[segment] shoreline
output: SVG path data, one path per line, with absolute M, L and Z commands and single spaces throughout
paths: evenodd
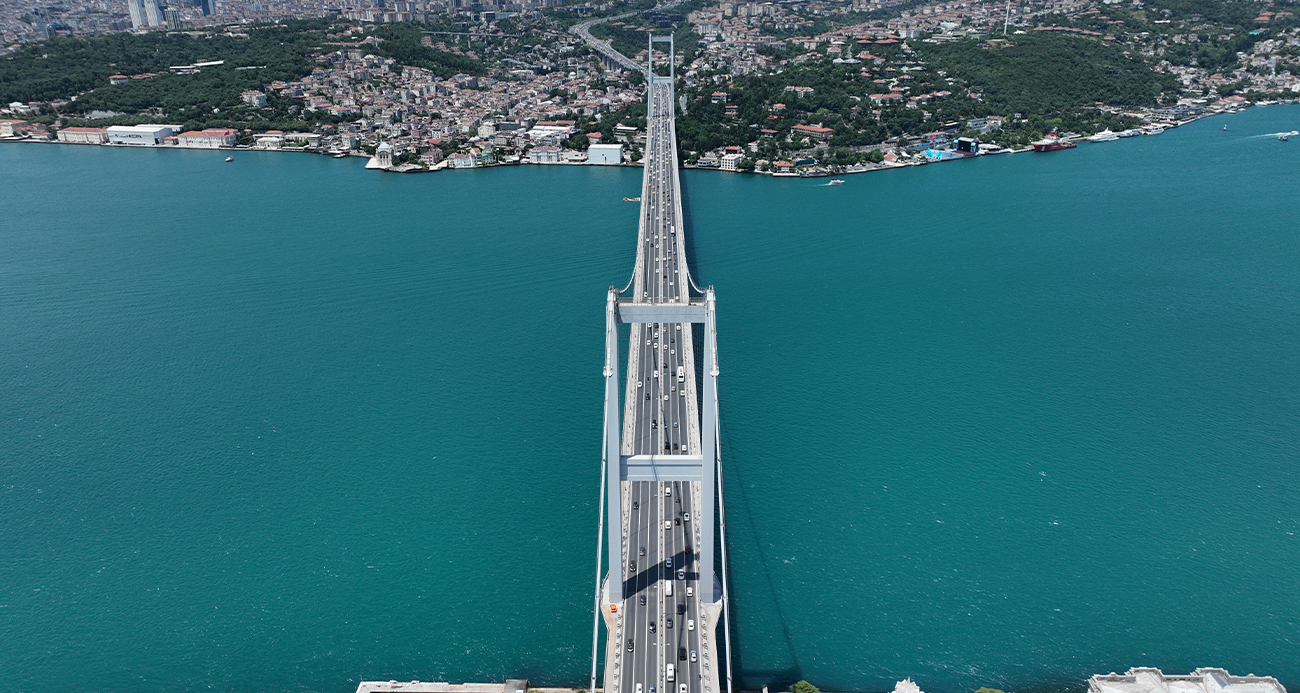
M 292 147 L 274 149 L 243 146 L 219 147 L 188 147 L 177 145 L 137 145 L 85 142 L 67 142 L 51 139 L 9 136 L 0 138 L 0 143 L 27 143 L 106 147 L 124 149 L 172 150 L 224 152 L 228 157 L 236 152 L 313 154 L 339 159 L 366 159 L 368 169 L 394 173 L 431 173 L 460 169 L 446 165 L 449 159 L 445 159 L 429 167 L 407 164 L 396 167 L 369 166 L 374 156 L 355 151 L 343 152 Z M 837 170 L 819 167 L 801 172 L 746 171 L 682 165 L 681 170 L 706 171 L 784 178 L 803 179 L 853 175 L 972 159 L 1001 154 L 1016 154 L 1035 151 L 1031 146 L 1020 149 L 1004 148 L 1000 150 L 933 160 L 922 157 L 903 162 L 874 163 Z M 521 159 L 517 160 L 465 167 L 466 170 L 526 165 L 537 166 L 588 166 L 644 168 L 641 161 L 612 164 L 592 164 L 586 161 L 533 162 Z M 1188 118 L 1168 123 L 1152 123 L 1161 130 L 1143 135 L 1154 135 L 1204 119 L 1222 115 L 1234 114 L 1248 108 L 1267 105 L 1296 105 L 1299 101 L 1289 100 L 1276 102 L 1251 104 L 1237 108 L 1198 114 Z M 1087 137 L 1079 137 L 1068 140 L 1073 143 L 1089 142 Z

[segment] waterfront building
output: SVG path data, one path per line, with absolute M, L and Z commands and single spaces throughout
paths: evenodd
M 222 128 L 211 128 L 200 131 L 187 131 L 177 135 L 177 142 L 180 147 L 213 149 L 232 146 L 236 143 L 237 134 L 235 130 Z
M 29 125 L 28 121 L 22 120 L 17 120 L 5 119 L 0 121 L 0 136 L 7 137 L 12 137 L 26 129 Z
M 278 150 L 282 148 L 284 139 L 281 131 L 274 130 L 255 136 L 254 147 L 258 149 L 271 150 Z
M 179 126 L 151 124 L 142 124 L 130 126 L 110 126 L 107 130 L 108 144 L 139 146 L 157 146 L 163 144 L 165 139 L 172 136 Z
M 58 142 L 71 143 L 94 144 L 104 144 L 108 142 L 108 134 L 107 129 L 103 128 L 70 127 L 59 130 L 57 134 Z
M 741 162 L 744 158 L 744 155 L 740 153 L 729 153 L 723 155 L 720 160 L 720 169 L 726 171 L 737 171 Z
M 552 145 L 544 145 L 535 147 L 528 151 L 533 164 L 553 164 L 560 163 L 560 147 Z
M 1113 674 L 1095 675 L 1089 679 L 1089 693 L 1287 693 L 1285 689 L 1276 678 L 1269 676 L 1234 676 L 1219 668 L 1199 668 L 1190 675 L 1165 675 L 1159 668 L 1130 668 L 1124 675 Z
M 623 149 L 622 145 L 616 144 L 591 144 L 587 150 L 588 162 L 595 165 L 617 165 L 622 163 L 622 155 Z

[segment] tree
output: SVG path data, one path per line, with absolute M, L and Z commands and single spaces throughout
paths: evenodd
M 790 693 L 820 693 L 819 689 L 803 679 L 790 686 Z

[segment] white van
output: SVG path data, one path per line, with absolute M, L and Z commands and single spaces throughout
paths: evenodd
M 673 682 L 675 679 L 675 666 L 672 664 L 668 664 L 666 667 L 666 680 L 669 682 Z
M 666 597 L 673 597 L 673 581 L 669 580 L 665 582 L 665 593 L 664 593 Z
M 684 366 L 677 366 L 677 376 L 678 382 L 684 382 Z

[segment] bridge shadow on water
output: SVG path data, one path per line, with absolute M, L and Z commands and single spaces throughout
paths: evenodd
M 772 606 L 771 611 L 777 615 L 775 626 L 783 640 L 788 660 L 787 666 L 781 667 L 778 663 L 769 661 L 748 667 L 743 654 L 744 633 L 739 626 L 746 602 L 755 603 L 759 596 L 748 592 L 739 607 L 733 592 L 729 607 L 733 651 L 731 655 L 734 688 L 738 690 L 768 685 L 774 690 L 787 690 L 789 685 L 803 678 L 802 668 L 791 638 L 787 619 L 777 595 L 769 566 L 769 560 L 757 535 L 751 507 L 740 476 L 743 465 L 738 464 L 731 445 L 727 419 L 725 387 L 720 384 L 719 405 L 720 443 L 723 453 L 725 494 L 733 514 L 730 548 L 734 551 L 737 544 L 734 530 L 740 525 L 746 528 L 746 551 L 756 555 Z M 708 280 L 697 270 L 697 254 L 690 191 L 679 168 L 682 214 L 681 224 L 685 235 L 685 251 L 689 269 L 696 285 L 705 288 Z M 697 383 L 703 383 L 703 329 L 692 330 Z M 719 338 L 719 364 L 725 363 L 726 339 L 720 329 Z M 726 288 L 719 291 L 719 314 L 726 314 Z M 721 556 L 721 534 L 715 536 L 715 556 Z M 725 642 L 719 637 L 719 657 L 726 657 Z M 725 685 L 725 671 L 720 671 L 720 682 Z M 702 388 L 697 388 L 697 395 L 702 396 Z

